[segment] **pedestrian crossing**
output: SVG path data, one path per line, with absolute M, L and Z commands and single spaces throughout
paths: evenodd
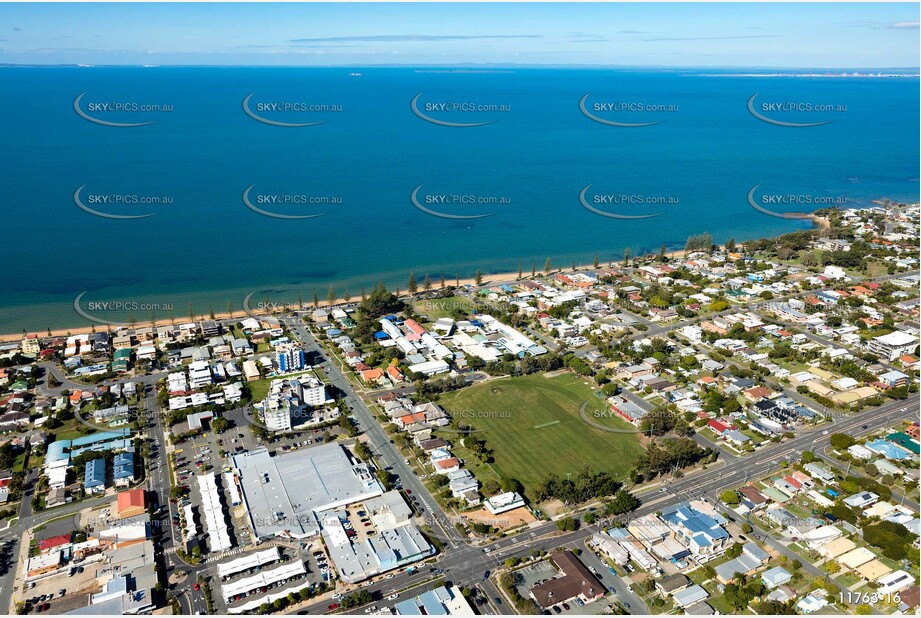
M 206 557 L 204 561 L 207 565 L 224 559 L 228 557 L 238 555 L 242 553 L 244 549 L 237 547 L 217 553 L 210 554 Z
M 243 553 L 243 548 L 233 548 L 214 554 L 210 554 L 204 558 L 202 562 L 206 564 L 210 564 L 224 559 L 233 556 Z M 178 553 L 178 547 L 170 547 L 163 551 L 167 555 L 174 555 Z

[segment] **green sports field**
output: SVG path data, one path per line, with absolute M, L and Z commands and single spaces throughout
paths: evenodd
M 460 309 L 469 312 L 477 307 L 471 300 L 461 296 L 452 296 L 444 298 L 419 300 L 414 303 L 414 308 L 416 312 L 427 317 L 433 322 L 441 318 L 447 317 L 451 317 L 455 309 Z
M 593 470 L 606 471 L 622 479 L 629 471 L 635 458 L 642 450 L 638 434 L 607 432 L 588 425 L 580 417 L 580 407 L 588 401 L 587 411 L 605 406 L 603 399 L 596 397 L 584 378 L 568 373 L 549 378 L 541 374 L 489 381 L 443 396 L 438 402 L 456 418 L 477 429 L 487 430 L 480 434 L 494 452 L 495 461 L 491 465 L 500 476 L 519 480 L 528 490 L 548 473 L 555 473 L 564 477 L 588 464 Z M 607 418 L 603 424 L 630 431 L 631 426 L 625 422 Z M 458 443 L 461 436 L 447 437 Z

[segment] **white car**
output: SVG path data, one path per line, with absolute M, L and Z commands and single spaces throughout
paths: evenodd
M 392 594 L 388 596 L 385 598 L 388 600 L 394 600 L 398 598 L 400 596 L 397 594 Z
M 332 595 L 332 599 L 335 600 L 341 600 L 343 595 L 340 593 L 336 593 Z
M 597 573 L 596 569 L 592 566 L 588 566 L 588 570 L 593 574 L 597 574 Z

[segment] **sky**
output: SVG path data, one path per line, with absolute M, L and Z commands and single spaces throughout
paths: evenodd
M 39 64 L 342 66 L 585 65 L 620 66 L 825 68 L 913 68 L 919 66 L 919 3 L 581 3 L 406 3 L 402 4 L 172 3 L 0 3 L 0 63 Z

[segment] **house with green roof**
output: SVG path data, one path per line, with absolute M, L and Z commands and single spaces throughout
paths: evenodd
M 896 432 L 886 436 L 886 440 L 917 455 L 921 453 L 921 445 L 906 434 L 902 432 Z
M 113 371 L 120 372 L 128 371 L 131 354 L 131 348 L 123 348 L 114 351 L 113 360 L 111 366 Z

